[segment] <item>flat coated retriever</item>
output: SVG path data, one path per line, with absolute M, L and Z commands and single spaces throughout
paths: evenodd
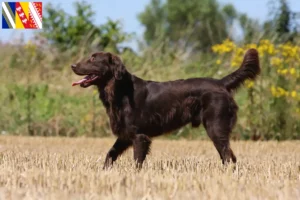
M 246 79 L 250 79 L 254 80 L 260 72 L 258 51 L 254 49 L 249 49 L 246 53 L 240 68 L 230 74 L 219 80 L 210 78 L 192 78 L 185 80 L 179 80 L 163 82 L 150 81 L 144 80 L 128 72 L 119 57 L 107 52 L 101 52 L 95 53 L 88 59 L 72 65 L 71 68 L 77 75 L 86 75 L 83 79 L 72 84 L 86 88 L 92 85 L 96 85 L 98 89 L 100 98 L 105 108 L 110 121 L 110 125 L 113 133 L 118 138 L 108 153 L 104 164 L 104 168 L 111 166 L 118 156 L 122 154 L 128 147 L 133 146 L 134 152 L 134 158 L 139 169 L 150 150 L 151 137 L 158 136 L 170 132 L 190 123 L 192 127 L 198 127 L 202 122 L 208 135 L 213 142 L 221 158 L 223 163 L 236 162 L 236 158 L 230 147 L 229 136 L 236 122 L 238 107 L 233 98 L 234 91 L 242 85 Z

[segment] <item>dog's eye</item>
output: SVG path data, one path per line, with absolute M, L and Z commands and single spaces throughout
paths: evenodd
M 96 57 L 91 57 L 90 60 L 92 62 L 94 62 L 95 58 Z

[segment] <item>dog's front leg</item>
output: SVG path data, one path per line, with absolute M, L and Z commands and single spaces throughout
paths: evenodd
M 134 159 L 136 163 L 136 167 L 140 169 L 141 168 L 143 163 L 145 159 L 147 154 L 149 153 L 150 149 L 151 142 L 150 138 L 146 135 L 142 134 L 138 134 L 133 141 L 134 155 Z
M 132 141 L 130 140 L 123 140 L 118 138 L 111 149 L 109 151 L 107 154 L 103 168 L 103 169 L 107 169 L 108 167 L 112 166 L 113 163 L 117 158 L 120 155 L 129 147 L 132 145 Z

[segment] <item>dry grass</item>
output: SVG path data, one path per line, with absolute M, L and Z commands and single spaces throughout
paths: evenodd
M 225 169 L 221 164 L 218 155 L 211 142 L 207 141 L 174 141 L 154 140 L 152 148 L 152 153 L 148 158 L 142 171 L 137 173 L 133 167 L 132 150 L 126 152 L 110 171 L 103 171 L 102 166 L 105 154 L 114 141 L 109 139 L 78 138 L 74 139 L 62 138 L 41 138 L 13 137 L 1 136 L 0 141 L 1 146 L 0 175 L 0 199 L 123 199 L 239 199 L 300 199 L 300 141 L 286 142 L 233 142 L 232 146 L 238 159 L 238 163 L 235 172 L 231 166 Z

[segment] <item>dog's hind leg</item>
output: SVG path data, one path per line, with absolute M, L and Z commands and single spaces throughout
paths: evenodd
M 219 154 L 223 164 L 229 163 L 231 158 L 233 163 L 236 163 L 236 158 L 231 148 L 230 149 L 229 134 L 231 132 L 227 131 L 223 131 L 227 129 L 225 128 L 222 131 L 222 127 L 215 127 L 207 126 L 206 125 L 206 130 L 209 137 L 210 137 L 214 144 Z
M 113 163 L 117 158 L 120 155 L 129 147 L 132 145 L 132 141 L 130 140 L 123 140 L 118 138 L 111 149 L 109 151 L 107 154 L 103 168 L 104 169 L 108 168 L 108 167 L 112 166 Z
M 149 137 L 143 134 L 138 134 L 133 141 L 134 155 L 134 159 L 136 163 L 136 167 L 140 169 L 141 168 L 143 163 L 145 159 L 147 154 L 149 153 L 150 149 L 151 141 Z
M 230 146 L 229 138 L 223 137 L 218 136 L 215 132 L 211 131 L 208 131 L 208 133 L 214 144 L 222 160 L 222 163 L 225 164 L 229 163 L 230 161 L 231 159 L 233 163 L 236 163 L 236 158 Z
M 231 148 L 230 149 L 230 144 L 229 137 L 234 125 L 236 121 L 236 114 L 237 108 L 234 103 L 218 99 L 212 104 L 208 105 L 204 111 L 203 116 L 203 123 L 208 135 L 213 142 L 222 160 L 223 164 L 229 163 L 231 159 L 233 163 L 236 163 L 236 158 Z

